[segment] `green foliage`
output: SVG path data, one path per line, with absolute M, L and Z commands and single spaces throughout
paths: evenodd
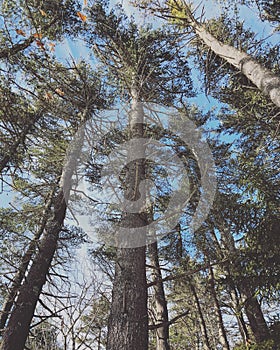
M 258 344 L 242 345 L 234 347 L 233 350 L 277 350 L 279 349 L 277 346 L 276 348 L 273 340 L 268 340 Z

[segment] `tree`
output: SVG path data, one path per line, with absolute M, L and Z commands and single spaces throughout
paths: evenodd
M 167 2 L 167 10 L 159 6 L 155 8 L 159 11 L 161 17 L 174 20 L 186 27 L 190 26 L 196 35 L 200 38 L 203 43 L 209 47 L 212 51 L 231 65 L 236 68 L 250 80 L 265 95 L 269 96 L 272 102 L 278 107 L 280 107 L 280 78 L 275 74 L 258 63 L 252 56 L 218 40 L 206 30 L 205 26 L 195 19 L 190 6 L 187 2 L 174 0 L 176 1 Z M 153 8 L 153 3 L 151 3 L 151 7 Z
M 93 21 L 94 30 L 88 41 L 90 45 L 94 45 L 95 52 L 108 71 L 113 77 L 114 81 L 119 82 L 119 87 L 124 89 L 126 97 L 131 104 L 131 114 L 128 123 L 128 134 L 131 139 L 144 137 L 144 113 L 142 105 L 142 101 L 163 101 L 166 105 L 173 100 L 177 92 L 190 91 L 190 81 L 187 75 L 188 68 L 183 66 L 180 58 L 172 55 L 176 48 L 171 45 L 176 43 L 173 38 L 158 30 L 153 32 L 147 28 L 138 29 L 134 22 L 129 22 L 122 13 L 117 14 L 112 11 L 107 13 L 101 3 L 97 3 L 88 10 Z M 146 237 L 135 237 L 137 248 L 117 248 L 116 261 L 111 310 L 109 320 L 107 349 L 148 349 L 148 329 L 147 292 L 145 266 L 145 247 Z M 143 158 L 128 165 L 123 186 L 128 200 L 132 201 L 136 199 L 138 194 L 138 184 L 145 179 L 144 149 L 142 149 Z M 145 211 L 139 214 L 122 213 L 120 222 L 122 227 L 143 227 L 148 223 Z M 186 73 L 184 81 L 179 80 L 178 75 L 172 77 L 171 73 L 166 74 L 166 69 L 168 65 L 173 69 L 175 62 L 179 62 L 180 72 L 180 78 Z

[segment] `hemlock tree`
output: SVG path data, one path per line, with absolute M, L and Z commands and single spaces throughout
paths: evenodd
M 172 102 L 178 93 L 189 95 L 191 91 L 191 85 L 188 77 L 189 69 L 179 56 L 175 55 L 176 47 L 176 37 L 159 29 L 154 31 L 147 28 L 140 28 L 132 21 L 128 21 L 122 11 L 108 11 L 100 1 L 93 6 L 89 10 L 89 17 L 92 21 L 93 30 L 89 27 L 88 42 L 93 48 L 97 56 L 103 64 L 120 90 L 122 91 L 127 102 L 131 104 L 131 114 L 128 123 L 128 131 L 129 139 L 144 137 L 144 126 L 145 120 L 142 102 L 159 102 L 168 105 Z M 135 241 L 142 242 L 140 248 L 117 248 L 116 256 L 115 275 L 113 286 L 112 302 L 109 320 L 107 349 L 148 349 L 148 331 L 147 290 L 145 264 L 145 237 L 135 237 Z M 131 163 L 127 167 L 124 184 L 125 197 L 131 201 L 138 199 L 139 183 L 146 178 L 145 162 L 144 164 L 145 149 L 142 149 L 143 158 Z M 132 228 L 145 226 L 149 222 L 145 211 L 139 214 L 121 213 L 120 226 Z

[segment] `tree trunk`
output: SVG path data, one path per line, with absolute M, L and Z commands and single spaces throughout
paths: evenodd
M 117 248 L 117 254 L 113 287 L 111 308 L 108 325 L 107 350 L 148 350 L 148 321 L 147 298 L 146 267 L 146 245 L 134 248 Z M 136 201 L 140 182 L 145 179 L 144 149 L 143 156 L 138 160 L 127 164 L 125 191 L 125 196 L 128 201 Z M 137 93 L 132 90 L 132 110 L 130 116 L 129 130 L 131 139 L 143 138 L 144 133 L 143 123 L 144 117 L 144 113 L 142 105 L 137 99 Z M 141 227 L 145 226 L 148 222 L 146 213 L 124 213 L 122 219 L 122 227 L 130 228 Z M 139 237 L 135 236 L 135 240 L 139 240 L 144 242 L 144 237 Z M 134 149 L 130 149 L 127 153 L 132 153 Z M 133 231 L 132 234 L 138 234 Z
M 194 301 L 196 305 L 198 313 L 199 321 L 203 338 L 203 342 L 202 340 L 204 350 L 212 350 L 209 339 L 208 334 L 206 323 L 204 318 L 200 303 L 195 287 L 192 282 L 191 280 L 190 283 L 189 283 L 191 291 L 193 295 Z
M 229 344 L 227 338 L 226 332 L 223 321 L 222 314 L 219 302 L 217 296 L 215 285 L 215 279 L 213 269 L 211 265 L 209 263 L 210 281 L 210 287 L 212 298 L 213 298 L 216 315 L 217 315 L 218 323 L 219 341 L 223 348 L 223 350 L 230 350 Z
M 245 312 L 248 319 L 251 330 L 257 343 L 261 342 L 269 337 L 269 330 L 263 315 L 261 308 L 257 299 L 251 289 L 246 283 L 245 277 L 242 284 L 239 282 L 236 286 L 240 291 L 242 296 L 245 300 Z M 222 226 L 220 230 L 221 234 L 221 239 L 225 248 L 227 256 L 231 257 L 238 256 L 237 251 L 234 240 L 229 232 Z M 242 268 L 238 262 L 232 261 L 231 265 L 227 263 L 226 268 L 227 273 L 233 284 L 232 273 L 236 273 L 242 277 Z M 223 254 L 221 247 L 220 249 L 221 254 Z
M 150 253 L 150 262 L 153 269 L 152 271 L 153 279 L 155 283 L 154 288 L 154 300 L 155 320 L 156 324 L 162 324 L 161 327 L 156 328 L 156 350 L 170 350 L 169 341 L 169 324 L 167 303 L 166 301 L 164 289 L 159 261 L 158 254 L 158 249 L 157 242 L 153 242 L 149 247 Z
M 273 73 L 268 69 L 264 67 L 248 54 L 237 49 L 232 46 L 222 43 L 207 31 L 204 26 L 197 21 L 193 16 L 189 7 L 185 3 L 182 7 L 176 2 L 175 8 L 179 10 L 186 11 L 187 15 L 187 18 L 179 18 L 187 24 L 185 25 L 190 25 L 198 36 L 211 50 L 234 67 L 240 70 L 252 83 L 258 87 L 258 89 L 268 96 L 275 105 L 280 108 L 280 77 Z
M 239 286 L 239 288 L 245 299 L 245 312 L 248 319 L 250 327 L 254 336 L 256 342 L 259 343 L 269 338 L 269 329 L 265 320 L 262 312 L 261 307 L 256 297 L 250 290 L 250 288 L 244 284 L 245 285 Z
M 242 308 L 240 304 L 239 297 L 237 293 L 237 291 L 234 285 L 231 287 L 230 288 L 230 293 L 233 305 L 233 307 L 238 324 L 239 329 L 243 340 L 243 343 L 246 344 L 248 343 L 250 337 L 247 329 L 247 326 L 244 319 L 243 314 Z
M 71 187 L 71 180 L 83 142 L 84 133 L 82 128 L 78 133 L 73 146 L 68 155 L 67 162 L 61 175 L 60 188 L 54 202 L 53 216 L 48 221 L 39 245 L 38 251 L 30 268 L 25 280 L 19 290 L 17 298 L 6 328 L 3 335 L 3 340 L 1 346 L 1 350 L 23 350 L 29 333 L 30 326 L 39 297 L 46 280 L 49 269 L 56 250 L 60 232 L 63 225 L 66 213 L 67 202 Z M 87 113 L 85 111 L 84 117 Z
M 44 210 L 43 219 L 39 229 L 30 243 L 28 248 L 22 257 L 20 265 L 18 268 L 17 272 L 14 277 L 11 285 L 9 288 L 8 294 L 6 298 L 3 303 L 2 309 L 0 313 L 0 332 L 4 329 L 10 312 L 14 303 L 17 294 L 33 255 L 34 254 L 40 238 L 46 226 L 47 222 L 48 215 L 50 210 L 53 199 L 53 190 Z

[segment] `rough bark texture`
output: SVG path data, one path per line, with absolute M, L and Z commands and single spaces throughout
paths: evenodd
M 117 248 L 117 255 L 113 288 L 111 309 L 108 326 L 107 350 L 148 350 L 148 321 L 147 302 L 146 263 L 146 246 L 137 248 Z M 127 163 L 127 170 L 125 188 L 125 195 L 127 200 L 134 201 L 138 199 L 137 196 L 140 182 L 145 179 L 145 171 L 144 160 L 139 159 L 135 162 Z M 132 106 L 130 124 L 130 133 L 131 139 L 136 138 L 143 137 L 144 132 L 143 127 L 144 112 L 142 106 L 137 100 L 137 94 L 132 95 Z M 147 225 L 147 215 L 144 213 L 124 213 L 122 219 L 122 226 L 132 228 Z M 136 241 L 139 238 L 135 237 Z M 128 151 L 133 152 L 133 150 Z
M 153 268 L 152 272 L 154 283 L 155 281 L 154 290 L 154 308 L 155 320 L 156 324 L 162 324 L 161 327 L 156 328 L 156 350 L 170 350 L 169 341 L 169 324 L 167 302 L 165 296 L 164 287 L 163 285 L 161 272 L 158 255 L 158 251 L 157 242 L 155 242 L 149 246 L 150 254 L 150 263 Z

